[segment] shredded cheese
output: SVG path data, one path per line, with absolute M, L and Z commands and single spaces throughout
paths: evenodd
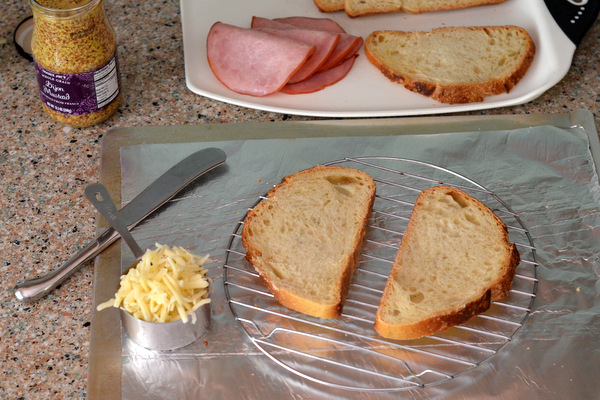
M 193 324 L 197 321 L 194 311 L 204 304 L 209 303 L 207 272 L 203 267 L 209 256 L 199 257 L 180 247 L 157 244 L 155 250 L 147 250 L 137 265 L 129 270 L 127 274 L 121 276 L 119 289 L 113 298 L 97 306 L 98 311 L 111 307 L 120 307 L 135 317 L 148 322 L 168 322 L 180 319 L 186 324 L 190 318 Z

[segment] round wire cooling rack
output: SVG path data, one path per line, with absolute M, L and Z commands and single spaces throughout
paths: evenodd
M 229 241 L 224 268 L 225 292 L 232 312 L 250 339 L 265 355 L 290 372 L 315 382 L 338 388 L 359 391 L 398 391 L 422 388 L 440 384 L 472 370 L 495 355 L 514 337 L 531 311 L 538 284 L 536 253 L 529 233 L 518 216 L 494 193 L 466 177 L 436 165 L 408 159 L 388 157 L 360 157 L 333 161 L 323 165 L 340 165 L 360 169 L 370 174 L 377 183 L 377 193 L 361 252 L 341 317 L 325 320 L 304 315 L 281 306 L 264 285 L 252 266 L 246 259 L 240 235 L 245 216 L 239 221 Z M 501 301 L 494 301 L 488 311 L 475 317 L 466 323 L 428 337 L 407 341 L 388 340 L 378 335 L 373 327 L 375 314 L 397 251 L 417 196 L 424 189 L 441 184 L 455 186 L 478 198 L 507 224 L 511 242 L 516 244 L 521 256 L 509 295 Z

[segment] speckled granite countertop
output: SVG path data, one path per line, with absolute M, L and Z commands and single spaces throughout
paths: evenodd
M 105 133 L 116 127 L 302 120 L 307 118 L 259 111 L 229 105 L 198 96 L 186 89 L 184 72 L 179 1 L 134 1 L 108 0 L 107 7 L 109 17 L 117 32 L 124 96 L 117 114 L 102 125 L 84 129 L 73 129 L 54 122 L 43 113 L 38 97 L 33 64 L 17 54 L 12 41 L 13 28 L 26 16 L 32 14 L 26 1 L 8 0 L 0 4 L 2 19 L 0 42 L 0 161 L 1 192 L 0 225 L 1 280 L 2 284 L 0 346 L 0 399 L 31 399 L 84 398 L 86 394 L 93 271 L 91 265 L 84 267 L 54 292 L 41 301 L 31 304 L 21 304 L 13 298 L 13 286 L 24 279 L 47 274 L 68 258 L 95 235 L 95 213 L 82 195 L 84 186 L 97 181 L 102 138 Z M 563 113 L 583 108 L 593 111 L 598 126 L 600 111 L 600 24 L 597 20 L 576 51 L 570 72 L 561 82 L 534 101 L 520 106 L 472 113 L 483 114 Z

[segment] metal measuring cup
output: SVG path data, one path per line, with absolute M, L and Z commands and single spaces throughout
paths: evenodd
M 196 323 L 189 321 L 185 323 L 181 319 L 165 323 L 150 322 L 139 319 L 130 314 L 122 308 L 120 308 L 121 323 L 128 336 L 136 343 L 145 348 L 153 350 L 172 350 L 186 346 L 196 341 L 206 332 L 210 323 L 210 303 L 206 303 L 195 310 Z M 85 194 L 88 199 L 122 237 L 136 258 L 136 262 L 125 271 L 125 275 L 130 268 L 134 268 L 145 253 L 137 243 L 120 217 L 117 209 L 105 186 L 101 184 L 93 184 L 86 187 Z

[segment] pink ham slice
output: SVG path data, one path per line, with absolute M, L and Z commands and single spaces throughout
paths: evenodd
M 333 67 L 337 65 L 346 59 L 354 57 L 361 47 L 364 41 L 361 37 L 351 35 L 347 34 L 341 34 L 340 40 L 328 59 L 319 69 L 319 71 L 324 71 Z
M 319 69 L 319 71 L 324 71 L 337 65 L 347 58 L 355 55 L 363 44 L 363 38 L 345 33 L 340 33 L 340 38 L 337 45 L 332 52 L 329 58 Z M 251 24 L 252 28 L 292 29 L 296 28 L 300 25 L 300 21 L 304 21 L 305 26 L 311 25 L 305 21 L 312 21 L 312 26 L 318 25 L 314 21 L 319 19 L 304 17 L 291 17 L 275 19 L 269 19 L 262 17 L 253 16 Z M 286 22 L 285 21 L 295 21 L 298 25 Z M 337 25 L 333 20 L 332 22 Z
M 219 81 L 232 90 L 238 93 L 254 96 L 265 96 L 279 91 L 300 68 L 315 51 L 315 47 L 294 40 L 273 35 L 253 29 L 247 29 L 220 22 L 216 22 L 210 29 L 207 39 L 207 58 L 211 69 Z
M 274 21 L 290 24 L 301 28 L 308 29 L 326 31 L 337 33 L 346 33 L 344 29 L 336 22 L 330 19 L 326 18 L 319 18 L 296 16 L 294 17 L 275 18 Z
M 354 41 L 354 43 L 353 47 L 351 47 L 350 51 L 346 54 L 345 58 L 350 57 L 356 55 L 362 46 L 364 42 L 363 38 L 361 37 L 355 37 L 358 39 Z
M 283 29 L 297 29 L 298 27 L 294 25 L 262 17 L 253 16 L 251 22 L 251 28 L 262 28 Z
M 303 94 L 316 92 L 339 81 L 345 77 L 352 67 L 356 57 L 350 57 L 339 65 L 328 70 L 314 74 L 308 79 L 298 83 L 285 85 L 281 90 L 282 93 L 291 94 Z
M 261 31 L 280 37 L 284 37 L 299 41 L 316 47 L 315 51 L 295 74 L 289 79 L 288 83 L 295 83 L 306 79 L 319 70 L 329 58 L 340 39 L 340 34 L 337 34 L 329 32 L 303 29 L 282 29 L 260 28 Z

